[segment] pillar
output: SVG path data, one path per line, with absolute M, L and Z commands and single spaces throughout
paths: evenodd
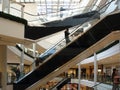
M 80 86 L 81 78 L 81 71 L 80 62 L 78 65 L 78 79 L 79 81 L 78 86 L 78 90 L 80 90 Z
M 21 5 L 21 18 L 24 18 L 24 9 L 25 5 Z
M 2 90 L 6 90 L 7 84 L 7 46 L 5 45 L 0 45 L 0 66 L 1 78 L 1 82 Z
M 96 83 L 97 81 L 97 73 L 98 69 L 97 60 L 97 56 L 95 52 L 94 55 L 94 85 L 98 84 Z M 97 90 L 96 86 L 94 89 L 95 90 Z
M 2 0 L 2 11 L 8 13 L 10 12 L 10 0 Z
M 21 75 L 20 73 L 21 77 L 24 75 L 24 46 L 25 45 L 21 44 L 21 48 L 22 48 L 21 54 L 20 65 L 20 69 Z
M 118 11 L 119 9 L 120 11 L 120 0 L 117 0 Z
M 119 53 L 120 51 L 120 39 L 119 41 Z
M 36 43 L 33 43 L 33 58 L 34 56 L 33 62 L 34 62 L 35 62 L 36 58 Z M 34 70 L 35 68 L 35 63 L 34 63 L 33 64 L 32 68 L 33 67 L 32 69 Z

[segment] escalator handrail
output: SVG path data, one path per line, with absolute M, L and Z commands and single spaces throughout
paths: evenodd
M 93 88 L 101 84 L 103 84 L 103 82 L 100 82 L 96 84 L 91 87 Z

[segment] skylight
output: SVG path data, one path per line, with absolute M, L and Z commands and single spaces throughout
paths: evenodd
M 46 18 L 49 19 L 53 19 L 64 18 L 74 15 L 78 14 L 83 11 L 85 7 L 89 1 L 90 0 L 82 0 L 84 1 L 78 0 L 40 0 L 38 6 L 37 5 L 38 10 L 37 8 L 38 12 L 38 14 L 41 15 L 45 16 L 46 14 Z

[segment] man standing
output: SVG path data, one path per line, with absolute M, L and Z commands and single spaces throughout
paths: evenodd
M 66 44 L 70 42 L 69 36 L 70 32 L 69 34 L 69 29 L 67 28 L 64 33 L 65 33 Z

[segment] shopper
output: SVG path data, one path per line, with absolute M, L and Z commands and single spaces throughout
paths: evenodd
M 119 82 L 120 77 L 118 71 L 119 70 L 113 69 L 112 78 L 113 85 L 112 90 L 119 90 L 119 86 L 120 80 Z
M 18 66 L 15 72 L 16 74 L 16 80 L 19 80 L 20 76 L 20 70 Z
M 69 29 L 67 28 L 64 33 L 65 33 L 66 44 L 70 42 L 69 36 L 70 32 L 69 34 Z

